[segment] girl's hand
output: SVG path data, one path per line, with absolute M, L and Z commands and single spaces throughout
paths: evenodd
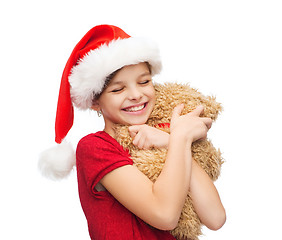
M 164 148 L 168 146 L 169 138 L 169 134 L 156 128 L 144 124 L 142 125 L 134 125 L 129 127 L 129 131 L 130 135 L 133 139 L 133 144 L 139 148 L 140 149 L 148 149 L 152 147 L 160 148 Z
M 191 143 L 200 139 L 205 139 L 207 135 L 208 130 L 210 129 L 212 124 L 212 120 L 209 118 L 200 117 L 200 114 L 203 112 L 204 108 L 203 106 L 198 106 L 196 109 L 189 113 L 185 115 L 180 116 L 181 113 L 185 105 L 181 104 L 176 107 L 173 111 L 170 128 L 171 132 L 172 133 L 176 133 L 183 138 Z

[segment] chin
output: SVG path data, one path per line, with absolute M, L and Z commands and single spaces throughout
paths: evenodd
M 142 125 L 146 123 L 146 121 L 131 121 L 126 124 L 128 125 Z
M 122 121 L 124 125 L 141 125 L 146 123 L 148 119 L 149 116 L 132 116 L 124 118 L 124 120 Z
M 127 125 L 141 125 L 146 123 L 148 119 L 147 116 L 146 118 L 138 119 L 133 119 L 132 121 L 132 119 L 127 122 Z

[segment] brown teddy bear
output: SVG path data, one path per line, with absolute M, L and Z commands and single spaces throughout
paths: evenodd
M 153 126 L 169 133 L 169 124 L 171 119 L 172 111 L 174 107 L 184 102 L 184 109 L 181 114 L 189 113 L 199 105 L 204 105 L 204 112 L 202 116 L 211 118 L 214 122 L 222 109 L 221 105 L 215 101 L 215 97 L 205 96 L 188 85 L 172 83 L 167 83 L 165 84 L 155 84 L 156 96 L 156 104 L 147 122 L 148 126 Z M 152 148 L 148 150 L 142 150 L 133 145 L 132 140 L 128 131 L 128 126 L 115 125 L 116 139 L 124 148 L 128 149 L 134 163 L 140 171 L 144 173 L 148 178 L 154 182 L 157 178 L 161 171 L 166 158 L 167 149 L 162 149 Z M 223 162 L 220 151 L 213 146 L 210 140 L 207 139 L 203 140 L 198 140 L 192 144 L 192 155 L 194 159 L 206 172 L 214 182 L 220 175 L 221 166 Z M 202 224 L 194 209 L 191 198 L 188 193 L 177 227 L 170 232 L 178 239 L 198 239 L 198 236 L 202 234 L 201 229 Z

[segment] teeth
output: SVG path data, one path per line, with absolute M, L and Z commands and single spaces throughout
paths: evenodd
M 145 106 L 145 104 L 143 105 L 141 105 L 137 107 L 133 107 L 125 109 L 124 110 L 129 112 L 133 112 L 142 110 Z

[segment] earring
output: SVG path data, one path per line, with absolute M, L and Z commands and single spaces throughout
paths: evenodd
M 100 110 L 98 111 L 97 112 L 98 117 L 101 117 L 102 116 L 102 112 Z

